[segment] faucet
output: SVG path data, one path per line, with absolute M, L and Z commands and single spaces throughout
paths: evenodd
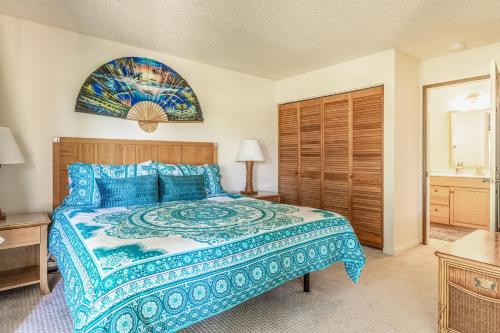
M 455 169 L 457 174 L 461 174 L 463 172 L 464 166 L 463 167 L 463 162 L 458 162 L 456 167 Z

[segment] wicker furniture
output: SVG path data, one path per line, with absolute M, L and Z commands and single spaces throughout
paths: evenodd
M 439 317 L 439 332 L 482 333 L 500 333 L 500 233 L 491 232 L 483 230 L 478 230 L 442 249 L 436 251 L 439 261 L 439 301 L 438 305 Z

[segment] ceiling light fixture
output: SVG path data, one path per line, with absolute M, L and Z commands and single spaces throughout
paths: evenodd
M 460 42 L 456 42 L 451 45 L 450 46 L 450 50 L 454 51 L 458 51 L 463 49 L 465 48 L 465 44 Z

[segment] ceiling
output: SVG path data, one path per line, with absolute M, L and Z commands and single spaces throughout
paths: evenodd
M 495 0 L 309 0 L 122 0 L 0 0 L 0 13 L 143 48 L 162 52 L 197 61 L 272 79 L 280 79 L 395 47 L 420 59 L 448 53 L 451 44 L 458 41 L 465 43 L 469 48 L 500 41 L 500 1 Z

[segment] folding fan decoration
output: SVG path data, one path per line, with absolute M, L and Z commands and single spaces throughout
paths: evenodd
M 201 108 L 194 92 L 184 78 L 167 66 L 155 60 L 137 57 L 126 57 L 113 60 L 101 66 L 88 77 L 81 88 L 76 103 L 75 111 L 134 120 L 138 121 L 140 128 L 147 132 L 154 132 L 160 122 L 203 122 Z

